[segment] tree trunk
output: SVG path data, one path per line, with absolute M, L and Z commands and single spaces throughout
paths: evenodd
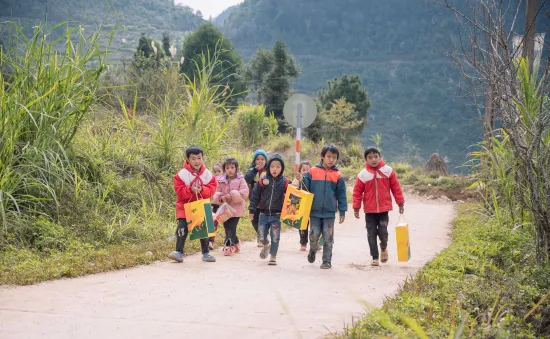
M 531 70 L 533 65 L 534 59 L 534 53 L 536 33 L 536 28 L 535 24 L 537 12 L 537 7 L 536 0 L 527 0 L 526 11 L 526 16 L 524 34 L 524 45 L 523 56 L 528 58 L 530 68 Z

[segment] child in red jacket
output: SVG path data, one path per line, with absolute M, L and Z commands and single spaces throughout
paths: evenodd
M 212 197 L 216 190 L 216 182 L 215 178 L 209 170 L 205 167 L 203 159 L 204 153 L 200 147 L 191 147 L 186 150 L 186 160 L 183 167 L 174 177 L 174 188 L 177 195 L 176 206 L 176 217 L 178 221 L 178 226 L 176 232 L 176 250 L 169 254 L 169 258 L 179 262 L 183 262 L 183 253 L 184 247 L 188 234 L 187 220 L 185 214 L 184 205 L 190 202 L 202 199 L 206 199 Z M 200 239 L 203 257 L 202 255 L 202 260 L 206 262 L 215 262 L 216 258 L 209 254 L 209 238 Z
M 395 173 L 391 167 L 385 164 L 381 157 L 380 151 L 376 148 L 372 147 L 366 150 L 364 154 L 366 162 L 366 168 L 361 171 L 357 177 L 353 192 L 353 206 L 355 217 L 359 220 L 359 211 L 363 203 L 370 252 L 373 259 L 371 266 L 379 266 L 379 253 L 377 243 L 377 236 L 380 240 L 381 258 L 382 263 L 388 262 L 388 253 L 387 249 L 389 213 L 392 209 L 392 203 L 391 194 L 393 194 L 395 200 L 399 207 L 399 211 L 402 215 L 404 211 L 404 199 L 400 184 Z

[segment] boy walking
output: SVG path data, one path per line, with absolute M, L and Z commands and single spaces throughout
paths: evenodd
M 345 213 L 347 210 L 347 203 L 345 182 L 342 175 L 336 166 L 336 163 L 339 157 L 339 152 L 338 148 L 332 145 L 326 145 L 321 152 L 321 161 L 308 171 L 304 178 L 304 183 L 308 191 L 314 194 L 310 218 L 310 250 L 308 256 L 308 261 L 313 264 L 315 261 L 319 238 L 322 234 L 324 240 L 322 262 L 321 269 L 330 269 L 331 265 L 334 236 L 335 213 L 339 211 L 339 224 L 343 223 L 345 219 Z M 298 172 L 296 176 L 300 181 L 301 176 Z
M 366 161 L 366 168 L 361 171 L 356 179 L 353 192 L 353 207 L 355 217 L 359 219 L 359 212 L 362 203 L 365 213 L 365 217 L 370 253 L 373 259 L 371 266 L 379 266 L 379 256 L 382 263 L 388 262 L 388 250 L 387 250 L 389 214 L 388 212 L 392 210 L 392 201 L 391 194 L 393 194 L 395 200 L 399 207 L 399 211 L 402 215 L 404 211 L 404 197 L 399 182 L 395 173 L 391 167 L 385 164 L 381 157 L 380 151 L 376 148 L 372 147 L 365 150 L 364 156 Z M 379 237 L 381 254 L 379 253 L 377 241 Z
M 281 226 L 281 213 L 284 201 L 285 194 L 290 180 L 283 176 L 284 170 L 284 163 L 282 158 L 278 155 L 273 155 L 270 159 L 267 165 L 267 175 L 256 184 L 251 195 L 249 209 L 251 221 L 257 215 L 259 215 L 258 231 L 259 235 L 259 240 L 263 247 L 260 253 L 261 259 L 266 259 L 269 251 L 270 256 L 269 265 L 277 265 L 276 259 L 279 245 Z M 267 238 L 269 231 L 271 238 L 271 247 Z
M 216 190 L 216 182 L 215 178 L 209 170 L 205 167 L 203 159 L 204 153 L 200 147 L 191 147 L 186 150 L 186 160 L 184 163 L 184 168 L 179 171 L 174 177 L 174 189 L 177 195 L 176 206 L 176 216 L 178 223 L 176 234 L 176 250 L 169 254 L 169 258 L 178 262 L 183 262 L 183 255 L 184 247 L 188 234 L 187 222 L 185 212 L 184 205 L 190 202 L 202 199 L 206 199 L 212 197 Z M 202 254 L 202 260 L 206 262 L 215 262 L 216 258 L 209 254 L 209 238 L 200 239 Z

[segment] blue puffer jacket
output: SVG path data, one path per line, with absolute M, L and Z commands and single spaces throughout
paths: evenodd
M 336 166 L 328 170 L 324 168 L 320 161 L 304 176 L 304 183 L 308 191 L 314 194 L 312 207 L 310 216 L 324 218 L 334 218 L 337 211 L 339 211 L 340 216 L 344 216 L 348 206 L 346 192 L 346 188 L 344 178 Z

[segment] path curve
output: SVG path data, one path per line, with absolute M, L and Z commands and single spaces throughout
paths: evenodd
M 395 233 L 390 231 L 389 250 L 390 262 L 378 268 L 371 268 L 364 219 L 356 220 L 349 211 L 346 223 L 336 226 L 332 270 L 320 270 L 320 254 L 315 264 L 309 264 L 306 258 L 307 252 L 300 252 L 297 231 L 292 230 L 282 234 L 277 266 L 268 266 L 266 260 L 261 260 L 255 243 L 243 244 L 243 253 L 230 257 L 223 257 L 217 252 L 217 263 L 203 263 L 197 255 L 187 257 L 183 264 L 165 262 L 136 268 L 79 278 L 54 281 L 31 286 L 0 288 L 0 339 L 29 338 L 132 338 L 318 338 L 341 330 L 366 312 L 360 300 L 376 306 L 380 306 L 386 296 L 394 294 L 407 276 L 414 273 L 449 244 L 448 234 L 454 213 L 453 205 L 411 200 L 406 203 L 406 216 L 410 226 L 412 260 L 406 264 L 396 262 Z M 389 223 L 394 226 L 398 215 L 392 211 Z

